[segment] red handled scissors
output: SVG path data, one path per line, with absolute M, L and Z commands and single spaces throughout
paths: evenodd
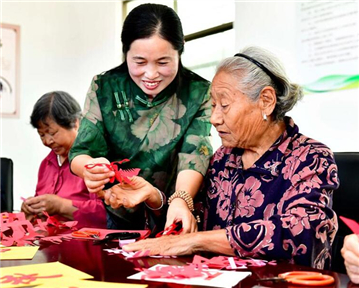
M 156 234 L 156 237 L 159 237 L 167 235 L 178 235 L 183 231 L 182 224 L 181 222 L 176 222 L 178 223 L 174 223 L 169 226 L 163 231 L 160 232 Z
M 292 271 L 290 272 L 282 273 L 277 276 L 279 277 L 263 278 L 258 280 L 261 281 L 267 281 L 282 282 L 286 282 L 297 285 L 310 286 L 322 286 L 329 285 L 335 282 L 334 278 L 332 276 L 320 273 L 321 272 L 305 271 Z

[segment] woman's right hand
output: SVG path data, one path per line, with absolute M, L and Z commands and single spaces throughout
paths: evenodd
M 87 187 L 89 192 L 92 193 L 97 193 L 103 190 L 105 186 L 105 184 L 109 182 L 111 177 L 115 176 L 115 172 L 109 169 L 106 165 L 101 165 L 103 166 L 95 166 L 91 168 L 85 168 L 83 172 L 83 177 L 85 184 Z M 98 157 L 100 158 L 93 158 L 86 163 L 84 164 L 86 165 L 90 165 L 99 163 L 104 164 L 110 164 L 109 160 L 103 157 Z
M 344 240 L 344 244 L 341 253 L 345 261 L 345 266 L 349 277 L 353 283 L 359 284 L 359 235 L 353 234 L 349 235 L 347 235 Z

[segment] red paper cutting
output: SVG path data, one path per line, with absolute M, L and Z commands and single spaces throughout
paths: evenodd
M 118 167 L 123 163 L 129 162 L 131 160 L 127 159 L 122 159 L 124 160 L 111 162 L 111 164 L 103 163 L 89 164 L 85 165 L 86 170 L 87 169 L 91 169 L 97 166 L 104 166 L 111 170 L 115 172 L 115 176 L 111 177 L 110 179 L 110 183 L 112 183 L 116 180 L 120 183 L 126 182 L 125 183 L 129 184 L 131 183 L 130 178 L 139 174 L 140 170 L 139 168 L 127 169 L 122 169 Z
M 344 216 L 339 216 L 340 219 L 351 229 L 353 233 L 358 234 L 359 234 L 359 225 L 356 221 L 349 218 L 343 217 Z
M 63 275 L 61 274 L 45 276 L 36 276 L 38 275 L 37 273 L 31 274 L 25 275 L 27 274 L 18 273 L 14 273 L 14 275 L 6 275 L 1 277 L 0 279 L 0 283 L 3 284 L 7 283 L 15 285 L 22 284 L 29 284 L 35 281 L 40 278 L 53 278 L 62 277 Z

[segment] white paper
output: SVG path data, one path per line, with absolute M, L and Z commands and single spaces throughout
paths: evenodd
M 251 272 L 246 271 L 246 272 L 229 271 L 223 270 L 209 269 L 205 271 L 214 272 L 219 272 L 222 274 L 212 279 L 207 280 L 203 277 L 198 277 L 186 279 L 178 279 L 156 278 L 144 278 L 144 280 L 149 281 L 153 281 L 173 283 L 181 284 L 186 285 L 195 285 L 217 287 L 221 287 L 225 288 L 234 286 L 245 278 L 251 275 Z M 143 275 L 145 275 L 145 272 L 140 272 L 126 278 L 128 279 L 137 280 L 141 280 Z M 160 266 L 169 266 L 167 265 L 163 265 L 159 264 L 148 269 L 153 270 Z

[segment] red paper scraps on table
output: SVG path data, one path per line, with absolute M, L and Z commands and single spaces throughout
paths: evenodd
M 110 183 L 113 183 L 116 179 L 120 184 L 124 182 L 128 184 L 130 184 L 131 183 L 130 178 L 139 174 L 140 170 L 139 168 L 122 169 L 118 167 L 123 163 L 125 163 L 131 161 L 128 159 L 122 159 L 124 160 L 111 162 L 110 164 L 104 163 L 89 164 L 85 165 L 86 170 L 87 169 L 91 169 L 97 166 L 104 166 L 108 168 L 110 170 L 115 172 L 115 176 L 111 177 L 110 179 Z
M 34 227 L 26 218 L 24 212 L 18 213 L 1 213 L 0 238 L 1 244 L 8 247 L 11 246 L 15 246 L 34 245 L 34 240 L 49 241 L 55 243 L 59 243 L 63 240 L 72 239 L 66 235 L 57 235 L 45 237 L 43 232 L 47 232 L 51 229 L 55 229 L 55 231 L 62 228 L 66 228 L 75 229 L 75 225 L 77 224 L 77 221 L 71 221 L 62 223 L 58 221 L 55 217 L 48 215 L 45 211 L 44 214 L 48 217 L 45 223 L 39 219 L 36 219 L 36 223 Z
M 359 234 L 359 223 L 356 222 L 356 221 L 349 218 L 343 217 L 344 216 L 339 216 L 340 219 L 351 229 L 353 233 L 358 234 Z
M 144 279 L 149 278 L 156 278 L 177 279 L 182 279 L 200 277 L 204 277 L 205 280 L 209 280 L 214 278 L 222 274 L 221 272 L 213 272 L 207 271 L 205 266 L 200 264 L 196 265 L 192 264 L 181 266 L 171 266 L 173 265 L 165 266 L 157 266 L 154 270 L 143 268 L 135 268 L 135 270 L 143 272 L 145 274 L 140 278 Z
M 195 255 L 192 261 L 193 264 L 198 265 L 203 265 L 209 268 L 216 269 L 224 269 L 228 270 L 239 269 L 245 269 L 249 266 L 260 267 L 267 265 L 267 264 L 272 265 L 276 265 L 276 261 L 269 261 L 258 259 L 254 259 L 250 258 L 248 259 L 242 259 L 237 257 L 217 256 L 210 259 L 197 255 Z

